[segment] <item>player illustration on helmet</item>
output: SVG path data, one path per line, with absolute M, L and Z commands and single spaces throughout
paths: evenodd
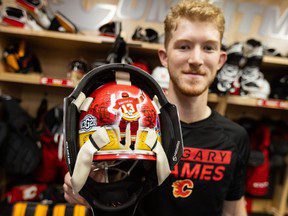
M 95 68 L 84 77 L 70 96 L 65 99 L 65 112 L 64 122 L 67 156 L 67 160 L 74 192 L 83 196 L 98 215 L 102 212 L 118 212 L 122 215 L 131 215 L 134 211 L 140 198 L 154 187 L 161 184 L 169 175 L 171 171 L 182 155 L 183 147 L 179 119 L 176 107 L 168 102 L 161 88 L 152 77 L 140 69 L 129 65 L 121 64 L 111 64 Z
M 113 108 L 116 111 L 120 109 L 122 114 L 122 118 L 127 121 L 131 122 L 135 121 L 139 119 L 140 115 L 138 111 L 137 105 L 143 102 L 144 98 L 143 92 L 140 96 L 132 97 L 130 97 L 129 93 L 125 91 L 121 93 L 121 98 L 117 99 Z
M 144 101 L 144 96 L 143 91 L 140 96 L 132 97 L 130 96 L 128 92 L 124 91 L 121 94 L 121 98 L 117 99 L 113 108 L 114 111 L 116 112 L 120 111 L 121 113 L 120 130 L 122 139 L 125 135 L 126 129 L 128 133 L 130 129 L 132 134 L 131 140 L 135 141 L 135 137 L 139 123 L 138 121 L 140 117 L 140 114 L 138 110 L 138 106 Z

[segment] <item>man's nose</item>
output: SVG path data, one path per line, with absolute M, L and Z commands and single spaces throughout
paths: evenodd
M 192 49 L 191 50 L 188 61 L 189 64 L 195 66 L 195 67 L 199 67 L 203 65 L 203 58 L 201 50 L 201 48 L 196 46 Z

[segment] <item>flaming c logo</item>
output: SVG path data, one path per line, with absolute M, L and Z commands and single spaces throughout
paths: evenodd
M 194 185 L 192 181 L 188 179 L 184 179 L 186 180 L 180 180 L 176 181 L 172 184 L 173 190 L 173 194 L 175 198 L 182 197 L 180 198 L 185 198 L 189 196 L 192 192 Z

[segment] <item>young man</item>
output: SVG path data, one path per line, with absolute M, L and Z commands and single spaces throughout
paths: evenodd
M 144 199 L 138 209 L 138 215 L 193 215 L 206 216 L 225 215 L 246 216 L 245 206 L 243 197 L 244 193 L 245 173 L 249 152 L 249 143 L 248 136 L 243 128 L 216 113 L 207 106 L 208 94 L 208 88 L 213 81 L 218 70 L 222 67 L 226 60 L 226 54 L 220 50 L 223 35 L 225 22 L 222 12 L 216 7 L 210 4 L 190 1 L 183 1 L 172 8 L 165 20 L 165 49 L 159 50 L 159 55 L 162 65 L 168 68 L 171 79 L 169 86 L 168 97 L 169 101 L 177 106 L 180 115 L 184 144 L 184 153 L 180 161 L 168 179 L 159 187 Z
M 243 216 L 247 215 L 243 198 L 246 166 L 249 154 L 249 143 L 247 134 L 243 128 L 216 113 L 207 106 L 208 96 L 208 89 L 218 71 L 226 61 L 226 54 L 220 50 L 224 29 L 224 18 L 222 12 L 216 7 L 208 3 L 188 1 L 183 1 L 174 6 L 170 11 L 165 20 L 165 48 L 158 51 L 162 65 L 168 68 L 171 79 L 169 86 L 168 97 L 169 101 L 177 106 L 180 115 L 184 144 L 184 153 L 179 163 L 174 169 L 169 177 L 163 184 L 148 195 L 139 205 L 136 212 L 136 216 L 150 216 L 154 215 L 165 216 L 175 215 L 216 216 L 220 215 Z M 64 188 L 66 200 L 76 203 L 78 198 L 72 195 L 68 176 L 65 180 Z

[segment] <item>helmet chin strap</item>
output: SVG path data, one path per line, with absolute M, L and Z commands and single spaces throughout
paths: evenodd
M 78 153 L 73 173 L 71 180 L 73 188 L 73 193 L 77 193 L 81 190 L 85 183 L 89 175 L 91 168 L 93 160 L 93 155 L 102 148 L 107 145 L 110 141 L 110 139 L 105 128 L 106 127 L 97 127 L 96 131 L 91 135 L 90 134 L 89 138 L 80 149 Z
M 145 143 L 147 144 L 156 155 L 156 169 L 158 181 L 158 185 L 161 185 L 165 179 L 169 176 L 171 171 L 167 157 L 161 144 L 157 139 L 157 135 L 154 129 L 147 128 L 148 131 Z

